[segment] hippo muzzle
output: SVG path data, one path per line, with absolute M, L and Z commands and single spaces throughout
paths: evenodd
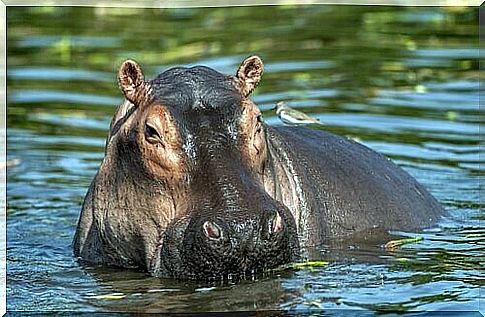
M 233 201 L 231 209 L 221 208 L 207 208 L 186 213 L 190 216 L 176 220 L 168 226 L 155 255 L 155 260 L 152 264 L 152 273 L 157 276 L 169 276 L 177 278 L 202 279 L 256 274 L 285 263 L 299 259 L 299 246 L 295 222 L 289 210 L 283 205 L 263 192 L 260 197 L 254 196 L 250 204 L 252 208 L 248 209 L 248 200 L 240 203 Z

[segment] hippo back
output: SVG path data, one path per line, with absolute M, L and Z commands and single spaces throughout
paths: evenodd
M 299 215 L 297 221 L 300 236 L 304 245 L 316 245 L 328 242 L 329 239 L 355 235 L 361 238 L 364 233 L 377 229 L 389 230 L 410 231 L 431 226 L 443 213 L 443 208 L 416 180 L 386 157 L 354 141 L 322 131 L 301 127 L 268 127 L 268 143 L 272 155 L 280 158 L 282 164 L 291 165 L 292 176 L 301 187 L 298 208 L 303 210 L 293 212 Z

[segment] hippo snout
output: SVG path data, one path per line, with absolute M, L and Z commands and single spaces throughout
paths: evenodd
M 227 212 L 222 215 L 216 215 L 200 212 L 189 220 L 178 221 L 167 231 L 160 249 L 158 266 L 152 270 L 157 275 L 170 276 L 178 278 L 201 278 L 222 277 L 230 275 L 258 273 L 296 259 L 299 254 L 299 249 L 294 220 L 287 210 L 267 210 L 258 213 L 239 211 L 235 215 Z

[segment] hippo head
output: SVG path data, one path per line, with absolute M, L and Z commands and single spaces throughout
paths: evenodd
M 148 244 L 143 250 L 147 269 L 155 275 L 182 278 L 200 278 L 259 272 L 296 259 L 299 251 L 295 222 L 289 209 L 270 195 L 264 188 L 264 179 L 269 160 L 268 155 L 265 126 L 259 109 L 248 97 L 260 81 L 264 65 L 259 57 L 252 56 L 243 61 L 235 76 L 224 75 L 212 69 L 200 66 L 188 68 L 178 67 L 165 71 L 152 80 L 145 80 L 141 69 L 136 62 L 129 60 L 124 62 L 119 71 L 119 85 L 126 99 L 113 118 L 106 147 L 105 165 L 112 161 L 110 167 L 124 171 L 109 186 L 119 182 L 132 184 L 121 191 L 117 184 L 115 209 L 124 211 L 122 222 L 113 215 L 109 229 L 130 243 Z M 129 257 L 137 252 L 122 251 L 123 257 Z M 130 237 L 128 231 L 137 233 Z

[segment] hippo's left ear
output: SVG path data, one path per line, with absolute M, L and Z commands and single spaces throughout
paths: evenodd
M 261 78 L 263 71 L 264 66 L 262 60 L 257 56 L 252 56 L 245 59 L 240 66 L 237 72 L 236 76 L 241 82 L 243 84 L 242 89 L 242 94 L 246 97 L 251 93 L 258 84 Z
M 149 91 L 149 84 L 145 82 L 143 73 L 140 66 L 136 62 L 132 60 L 126 60 L 121 66 L 118 75 L 118 81 L 120 88 L 128 101 L 132 102 L 136 106 L 138 106 L 141 99 L 145 97 Z

